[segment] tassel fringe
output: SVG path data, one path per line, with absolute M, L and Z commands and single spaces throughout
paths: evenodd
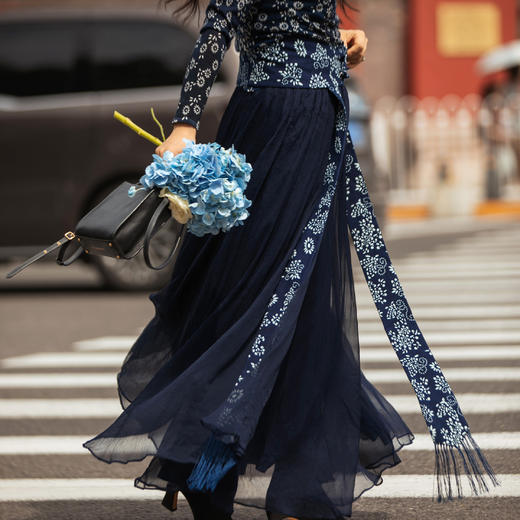
M 212 434 L 208 440 L 202 453 L 187 481 L 188 486 L 190 490 L 203 492 L 206 491 L 214 491 L 218 483 L 231 467 L 237 463 L 235 455 L 231 447 L 219 440 Z
M 462 493 L 460 463 L 462 462 L 463 468 L 468 478 L 471 489 L 474 495 L 479 495 L 490 490 L 485 480 L 486 474 L 491 480 L 494 486 L 500 485 L 496 475 L 469 431 L 464 436 L 460 446 L 453 446 L 446 444 L 434 443 L 435 451 L 435 478 L 437 486 L 437 502 L 445 502 L 449 500 L 453 500 L 452 485 L 452 478 L 454 475 L 457 488 L 457 498 L 463 498 Z

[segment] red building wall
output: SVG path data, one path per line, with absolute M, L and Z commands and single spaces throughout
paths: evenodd
M 517 13 L 517 0 L 383 0 L 350 0 L 351 4 L 360 9 L 359 13 L 349 9 L 348 14 L 354 20 L 349 20 L 344 12 L 338 8 L 341 28 L 349 29 L 358 28 L 365 30 L 369 39 L 366 62 L 352 70 L 361 83 L 372 101 L 386 94 L 398 96 L 408 93 L 421 97 L 430 96 L 440 97 L 449 93 L 464 95 L 470 93 L 480 93 L 483 85 L 491 80 L 505 80 L 505 73 L 482 78 L 475 69 L 475 63 L 491 42 L 489 36 L 490 26 L 495 25 L 495 38 L 498 44 L 517 38 L 520 19 Z M 446 14 L 446 6 L 457 9 L 462 16 L 460 23 L 452 24 L 447 34 L 445 22 L 443 33 L 439 23 L 439 10 Z M 464 18 L 464 10 L 468 8 L 470 13 L 483 6 L 494 13 L 495 22 L 477 17 L 477 25 L 469 16 Z M 457 52 L 456 48 L 446 53 L 446 35 L 452 45 L 461 47 L 463 52 Z M 487 38 L 480 38 L 481 28 L 488 30 Z M 380 81 L 384 73 L 385 81 Z
M 479 75 L 475 68 L 475 62 L 482 53 L 482 49 L 478 50 L 478 41 L 473 53 L 469 47 L 459 52 L 455 51 L 450 56 L 442 52 L 442 44 L 439 40 L 439 5 L 457 4 L 464 9 L 474 9 L 479 4 L 492 5 L 498 14 L 498 36 L 501 44 L 516 38 L 516 0 L 459 0 L 455 1 L 437 0 L 409 0 L 409 12 L 407 60 L 408 64 L 408 92 L 421 98 L 429 95 L 439 97 L 449 93 L 464 95 L 470 93 L 479 93 L 485 80 Z M 465 38 L 470 40 L 476 36 L 467 33 L 477 30 L 469 24 L 468 20 L 461 20 L 460 26 L 455 26 L 454 36 L 450 37 L 451 43 L 457 46 L 457 38 L 461 43 Z M 493 24 L 494 16 L 478 23 Z

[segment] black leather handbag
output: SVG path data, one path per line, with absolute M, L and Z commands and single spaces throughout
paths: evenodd
M 147 266 L 156 270 L 160 270 L 173 261 L 186 233 L 186 224 L 182 224 L 172 218 L 169 208 L 169 200 L 165 197 L 159 197 L 160 189 L 155 187 L 151 189 L 137 189 L 132 197 L 127 194 L 132 184 L 125 181 L 80 219 L 74 232 L 68 230 L 62 238 L 25 261 L 7 274 L 5 278 L 11 278 L 35 261 L 60 247 L 56 260 L 59 265 L 67 266 L 74 262 L 83 253 L 126 259 L 130 259 L 137 255 L 142 249 Z M 174 242 L 171 250 L 166 259 L 156 267 L 151 263 L 149 254 L 150 240 L 166 221 L 170 220 L 174 222 Z M 64 260 L 65 252 L 72 242 L 76 240 L 78 247 L 68 258 Z M 136 184 L 138 188 L 144 186 Z

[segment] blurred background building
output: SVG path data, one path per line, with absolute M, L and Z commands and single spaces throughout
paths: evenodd
M 376 167 L 388 183 L 389 195 L 388 213 L 390 217 L 426 217 L 430 215 L 520 214 L 520 148 L 519 79 L 520 51 L 518 47 L 506 49 L 507 56 L 500 55 L 500 47 L 517 39 L 519 32 L 519 6 L 517 0 L 367 0 L 356 2 L 359 12 L 339 13 L 343 28 L 362 28 L 368 36 L 367 61 L 354 70 L 372 106 L 371 123 L 373 150 Z

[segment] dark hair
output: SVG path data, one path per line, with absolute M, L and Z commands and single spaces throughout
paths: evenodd
M 174 15 L 179 13 L 185 12 L 186 15 L 184 19 L 185 21 L 195 14 L 200 15 L 200 0 L 184 0 L 184 3 L 174 9 L 172 13 Z M 340 7 L 347 16 L 349 20 L 353 21 L 348 15 L 346 11 L 347 8 L 359 12 L 359 9 L 351 5 L 345 0 L 337 0 Z M 177 2 L 179 0 L 159 0 L 159 5 L 163 5 L 165 8 L 167 4 L 173 1 Z

